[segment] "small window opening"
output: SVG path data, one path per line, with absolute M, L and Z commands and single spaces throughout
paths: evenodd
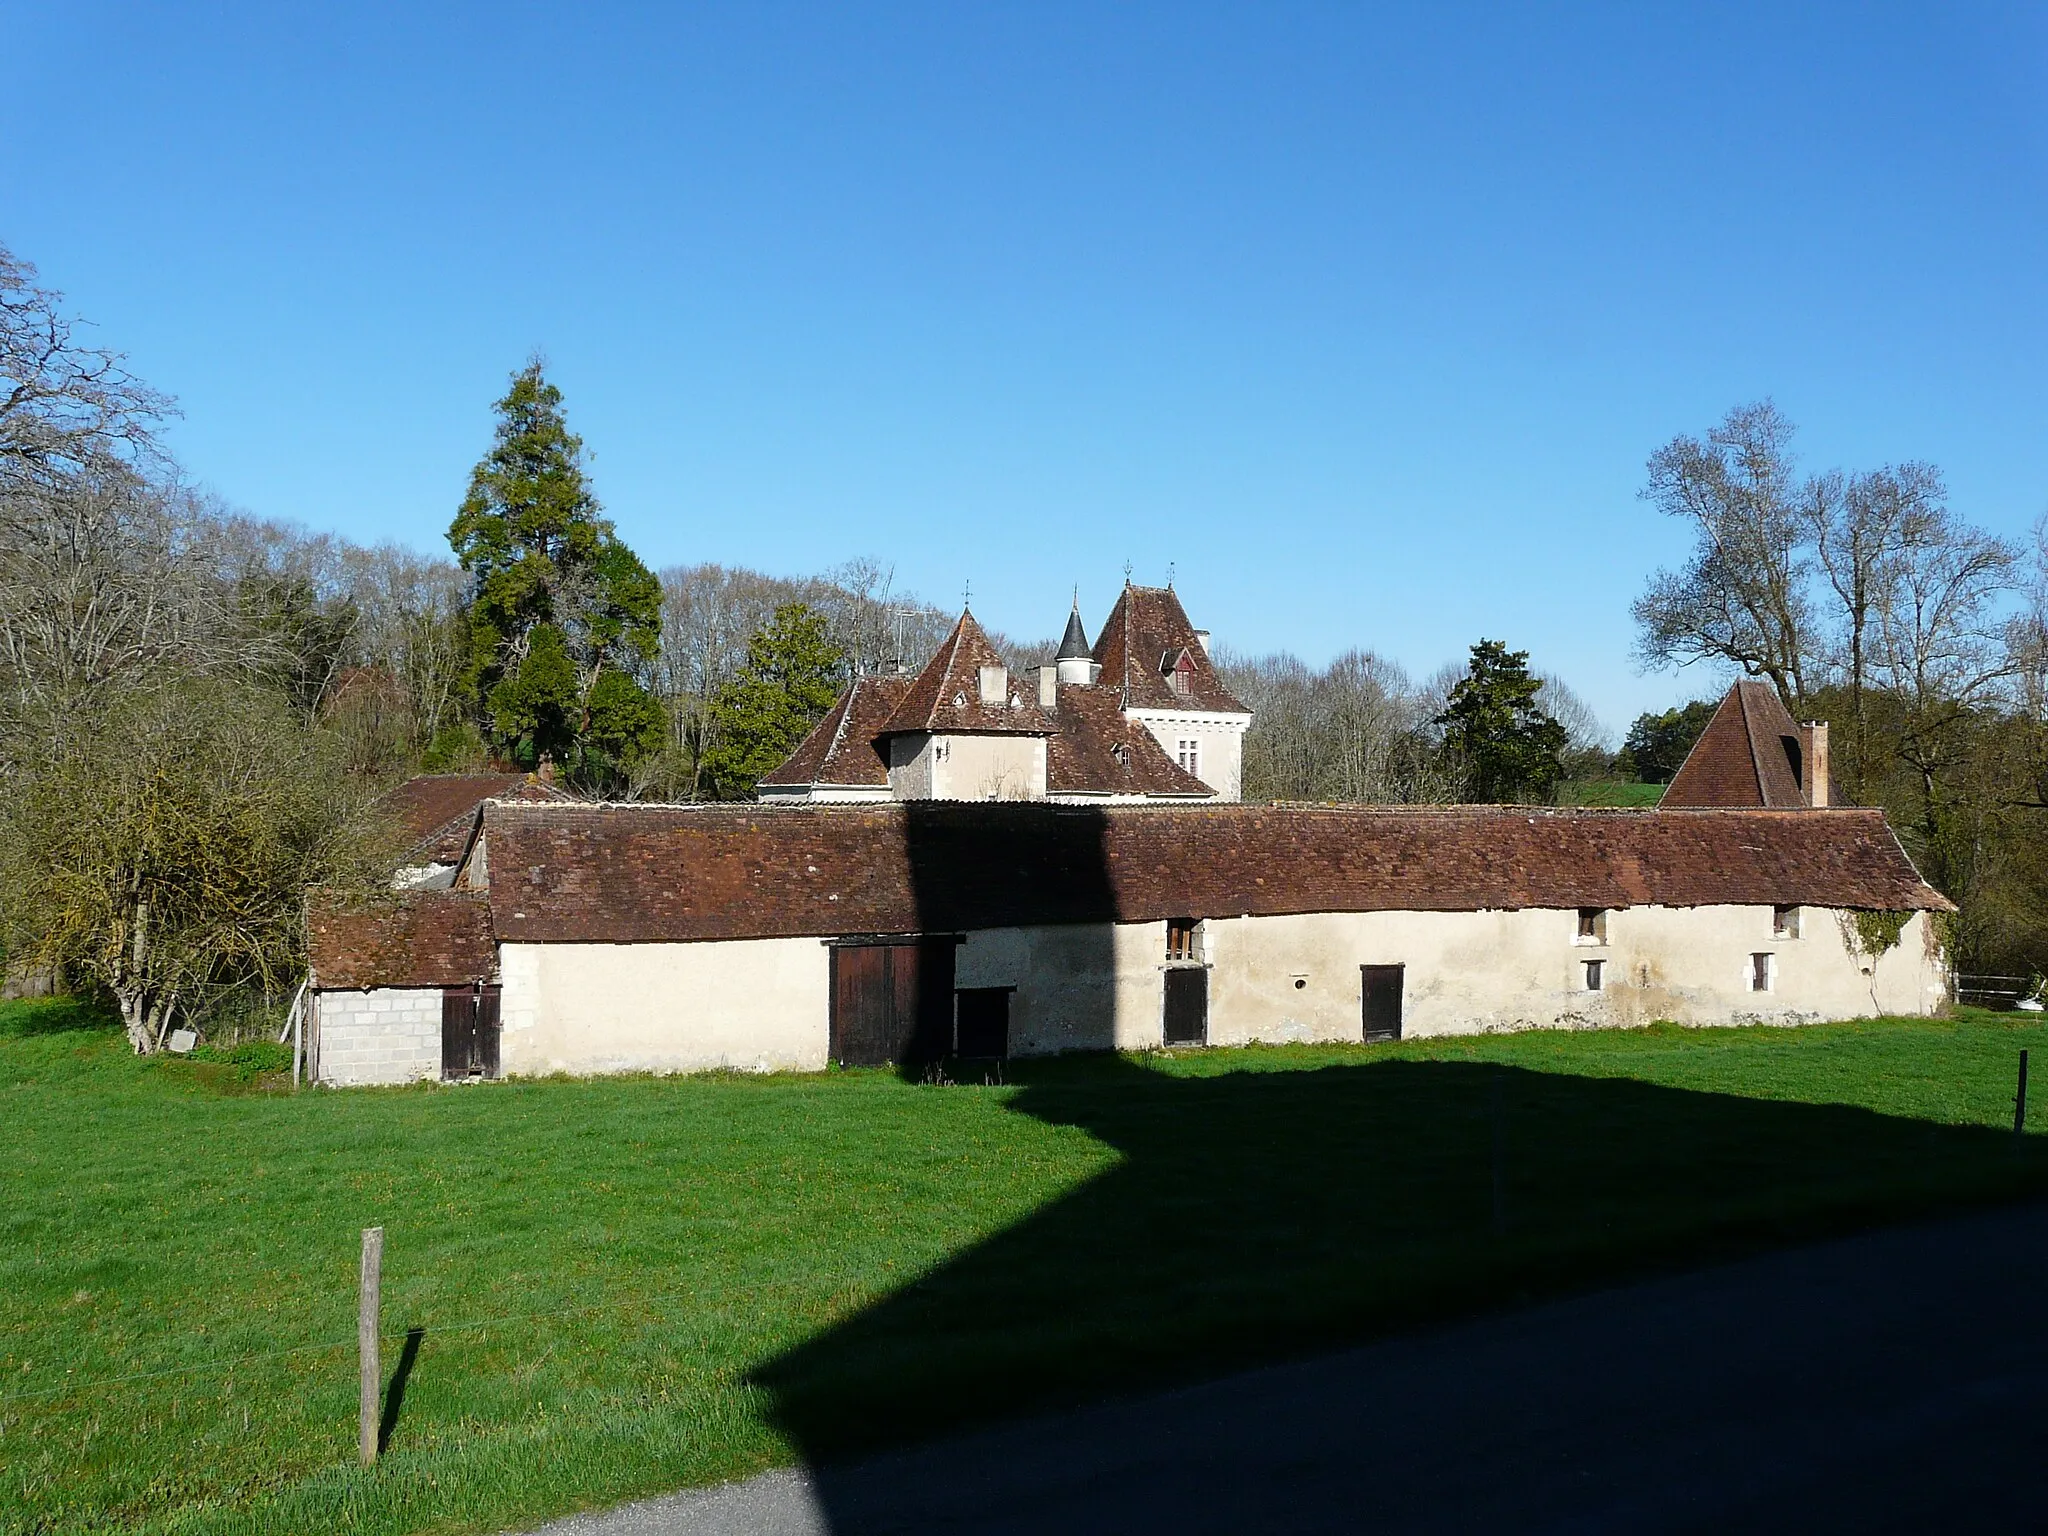
M 1772 991 L 1773 955 L 1768 952 L 1759 952 L 1750 956 L 1750 991 L 1761 993 L 1766 993 Z
M 1604 988 L 1604 960 L 1590 960 L 1583 962 L 1585 990 L 1589 992 L 1601 992 Z
M 1198 959 L 1198 922 L 1193 919 L 1169 919 L 1167 925 L 1167 949 L 1166 958 L 1170 961 L 1192 961 Z
M 1800 908 L 1796 906 L 1776 906 L 1773 910 L 1773 937 L 1779 939 L 1795 939 L 1800 937 Z
M 1199 739 L 1177 739 L 1176 759 L 1180 767 L 1190 774 L 1199 777 Z
M 1602 945 L 1606 943 L 1607 933 L 1607 914 L 1605 909 L 1591 908 L 1580 908 L 1578 914 L 1576 942 L 1589 945 Z

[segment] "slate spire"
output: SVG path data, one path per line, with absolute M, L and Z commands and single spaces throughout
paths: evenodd
M 1078 599 L 1070 614 L 1055 660 L 1092 660 L 1092 651 L 1078 612 Z

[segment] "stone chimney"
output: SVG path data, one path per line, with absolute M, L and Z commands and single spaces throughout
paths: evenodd
M 1830 782 L 1829 729 L 1827 722 L 1804 722 L 1799 728 L 1801 746 L 1803 786 L 1809 806 L 1826 809 L 1830 803 Z
M 999 665 L 979 667 L 978 691 L 981 704 L 992 706 L 1001 706 L 1006 702 L 1008 689 L 1008 676 L 1006 667 Z
M 1050 710 L 1056 708 L 1057 702 L 1058 669 L 1056 664 L 1045 664 L 1038 667 L 1038 701 L 1041 709 Z

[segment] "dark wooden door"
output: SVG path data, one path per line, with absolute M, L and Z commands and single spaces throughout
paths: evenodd
M 495 1078 L 499 1073 L 500 987 L 499 986 L 443 988 L 442 1017 L 442 1075 L 445 1080 L 460 1080 L 474 1077 Z
M 1166 1045 L 1206 1044 L 1208 970 L 1200 967 L 1169 968 L 1164 972 L 1165 986 L 1163 1039 Z
M 963 1058 L 1006 1058 L 1007 1052 L 1008 1021 L 1011 988 L 973 988 L 956 992 L 957 1005 L 955 1051 Z
M 833 947 L 829 1031 L 831 1057 L 845 1066 L 869 1066 L 937 1059 L 951 1047 L 955 947 L 949 938 L 901 944 L 848 944 Z
M 472 987 L 452 987 L 443 989 L 442 1018 L 442 1077 L 446 1080 L 456 1080 L 468 1077 L 475 1032 L 475 997 Z
M 477 1075 L 495 1080 L 500 1074 L 500 987 L 492 985 L 482 987 L 478 993 L 472 1061 Z
M 1402 1032 L 1404 965 L 1363 965 L 1362 973 L 1363 1038 L 1368 1043 L 1399 1040 Z

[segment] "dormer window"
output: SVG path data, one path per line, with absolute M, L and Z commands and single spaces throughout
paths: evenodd
M 1162 672 L 1171 691 L 1180 696 L 1191 694 L 1194 671 L 1194 663 L 1188 651 L 1184 648 L 1176 652 L 1171 652 L 1162 657 Z

